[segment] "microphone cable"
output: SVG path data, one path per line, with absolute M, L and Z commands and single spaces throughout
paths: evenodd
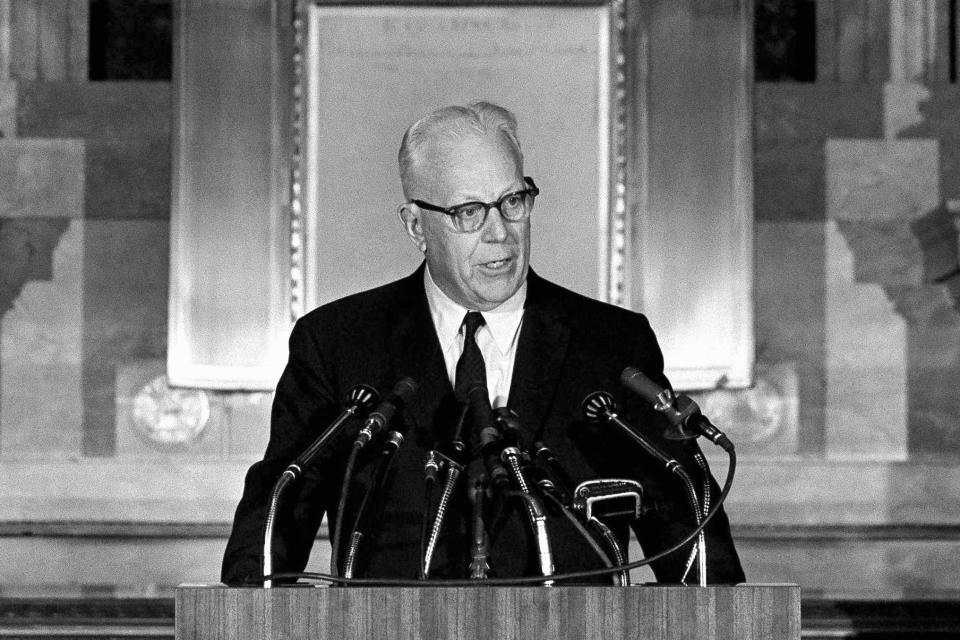
M 339 575 L 339 551 L 340 539 L 346 504 L 348 498 L 350 482 L 359 452 L 363 448 L 363 444 L 355 442 L 352 447 L 344 472 L 339 500 L 337 508 L 334 529 L 331 539 L 331 549 L 330 574 L 335 577 Z
M 347 551 L 343 573 L 344 577 L 352 577 L 354 566 L 360 543 L 365 534 L 364 530 L 370 518 L 370 511 L 368 507 L 372 501 L 375 508 L 378 502 L 375 498 L 376 494 L 382 496 L 382 492 L 396 453 L 402 444 L 404 439 L 403 434 L 395 430 L 390 432 L 380 452 L 373 471 L 371 475 L 371 479 L 360 505 L 349 537 L 347 541 Z

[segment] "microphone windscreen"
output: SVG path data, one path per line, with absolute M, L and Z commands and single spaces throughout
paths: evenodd
M 374 388 L 364 384 L 358 384 L 351 388 L 349 392 L 345 403 L 348 407 L 352 406 L 358 409 L 368 410 L 380 401 L 380 395 Z
M 651 380 L 637 368 L 633 367 L 626 367 L 621 374 L 620 379 L 622 384 L 648 402 L 655 405 L 660 402 L 659 395 L 664 392 L 664 388 Z
M 410 377 L 405 377 L 397 382 L 392 391 L 392 394 L 395 398 L 395 404 L 402 407 L 416 393 L 419 387 L 417 382 Z

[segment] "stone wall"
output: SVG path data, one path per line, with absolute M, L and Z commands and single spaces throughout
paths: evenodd
M 944 2 L 844 2 L 816 3 L 817 81 L 808 83 L 758 83 L 755 88 L 755 289 L 757 384 L 747 391 L 720 391 L 699 395 L 706 412 L 727 427 L 741 447 L 740 479 L 729 503 L 751 577 L 797 581 L 809 592 L 902 595 L 954 589 L 958 573 L 941 562 L 956 553 L 960 510 L 960 396 L 955 383 L 960 372 L 960 276 L 957 259 L 960 176 L 957 163 L 960 96 L 949 37 L 950 5 Z
M 107 0 L 0 0 L 0 485 L 1 587 L 4 593 L 63 592 L 103 587 L 143 592 L 185 580 L 215 580 L 227 525 L 240 492 L 244 468 L 263 451 L 270 394 L 222 394 L 168 389 L 165 381 L 171 182 L 170 2 L 121 3 Z M 147 78 L 136 57 L 153 55 L 140 44 L 133 54 L 125 27 L 138 23 L 137 4 L 154 21 L 149 28 L 168 51 L 160 79 Z M 187 405 L 202 409 L 190 432 L 169 428 L 169 415 Z M 90 48 L 91 10 L 101 19 L 92 23 L 94 35 L 107 39 Z M 92 81 L 91 49 L 102 80 Z

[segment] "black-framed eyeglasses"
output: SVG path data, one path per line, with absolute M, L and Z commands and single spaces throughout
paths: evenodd
M 496 201 L 486 203 L 475 201 L 468 202 L 446 208 L 437 206 L 414 198 L 410 202 L 425 210 L 443 213 L 450 217 L 455 228 L 458 232 L 467 233 L 479 230 L 485 222 L 491 208 L 497 208 L 504 219 L 511 222 L 518 222 L 527 219 L 532 209 L 535 197 L 539 195 L 539 191 L 532 178 L 524 176 L 524 181 L 529 188 L 506 194 Z

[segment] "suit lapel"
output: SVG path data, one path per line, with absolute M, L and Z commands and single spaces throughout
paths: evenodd
M 523 321 L 515 361 L 509 400 L 510 407 L 517 413 L 529 436 L 538 439 L 542 436 L 549 410 L 553 402 L 570 336 L 570 330 L 565 320 L 565 312 L 557 298 L 550 289 L 550 285 L 530 270 L 528 278 L 528 289 Z
M 400 297 L 391 312 L 396 320 L 389 329 L 387 342 L 395 379 L 410 376 L 418 383 L 419 389 L 406 408 L 405 413 L 416 441 L 426 447 L 432 446 L 439 432 L 435 431 L 445 420 L 445 411 L 438 411 L 439 407 L 449 404 L 453 391 L 447 376 L 440 344 L 430 314 L 423 283 L 424 264 L 419 269 L 405 280 L 400 292 Z

